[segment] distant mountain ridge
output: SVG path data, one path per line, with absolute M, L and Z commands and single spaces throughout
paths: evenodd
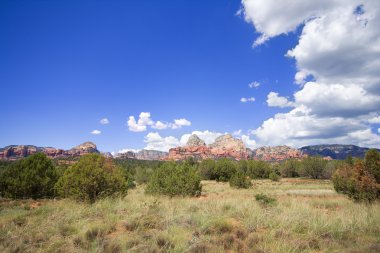
M 307 156 L 320 156 L 333 159 L 344 160 L 349 156 L 363 158 L 365 153 L 371 148 L 361 147 L 354 145 L 330 144 L 305 146 L 299 149 L 295 149 L 287 146 L 260 147 L 252 150 L 246 147 L 242 141 L 227 134 L 217 138 L 214 143 L 208 145 L 196 135 L 192 135 L 185 146 L 173 148 L 166 152 L 154 150 L 141 150 L 137 152 L 127 151 L 129 152 L 119 153 L 113 156 L 109 153 L 101 153 L 106 157 L 122 159 L 153 160 L 184 160 L 190 157 L 198 159 L 207 159 L 230 158 L 236 160 L 248 159 L 261 160 L 271 162 L 281 161 L 289 159 L 301 159 Z M 32 145 L 10 145 L 0 149 L 0 160 L 17 160 L 39 152 L 46 154 L 49 158 L 56 158 L 77 157 L 91 153 L 100 153 L 95 144 L 91 142 L 86 142 L 68 150 L 61 149 L 50 147 L 40 147 Z
M 147 160 L 160 160 L 167 156 L 168 154 L 168 152 L 159 151 L 155 150 L 146 150 L 144 149 L 137 152 L 129 151 L 123 153 L 119 153 L 114 155 L 114 158 L 124 159 L 128 159 Z
M 72 157 L 81 156 L 85 154 L 94 153 L 100 153 L 97 148 L 95 144 L 91 142 L 86 142 L 72 148 L 69 150 L 59 149 L 51 147 L 39 147 L 32 145 L 12 145 L 4 147 L 5 148 L 0 148 L 0 160 L 16 160 L 41 152 L 52 158 L 57 158 Z
M 355 157 L 364 158 L 365 154 L 370 148 L 355 146 L 357 145 L 353 145 L 331 144 L 327 144 L 325 145 L 317 145 L 305 146 L 299 149 L 300 150 L 304 153 L 310 156 L 314 156 L 319 155 L 325 157 L 330 157 L 333 159 L 343 160 L 347 158 L 349 156 Z M 377 150 L 380 152 L 379 148 Z

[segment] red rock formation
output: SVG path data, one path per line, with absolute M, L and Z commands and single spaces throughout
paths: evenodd
M 301 159 L 308 156 L 304 154 L 303 153 L 303 152 L 297 149 L 294 149 L 287 146 L 277 146 L 273 147 L 263 147 L 253 150 L 252 153 L 253 159 L 257 160 L 272 161 L 281 161 L 289 159 Z
M 32 155 L 36 153 L 41 152 L 52 158 L 61 157 L 79 156 L 90 153 L 99 153 L 95 144 L 90 142 L 85 142 L 87 143 L 82 144 L 67 151 L 50 147 L 38 147 L 30 145 L 23 145 L 15 146 L 17 145 L 8 146 L 0 150 L 0 160 L 15 160 L 23 158 Z
M 230 135 L 221 136 L 217 138 L 214 144 L 208 146 L 202 145 L 198 146 L 194 146 L 194 143 L 204 143 L 198 136 L 194 136 L 189 139 L 189 142 L 186 146 L 173 148 L 169 150 L 169 155 L 162 160 L 184 160 L 190 157 L 201 160 L 202 159 L 213 158 L 211 159 L 225 158 L 229 158 L 237 160 L 245 159 L 249 159 L 249 153 L 241 140 L 235 139 Z

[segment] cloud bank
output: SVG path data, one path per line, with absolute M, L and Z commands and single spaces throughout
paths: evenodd
M 261 126 L 251 132 L 255 139 L 262 145 L 280 145 L 285 144 L 295 146 L 324 143 L 342 143 L 376 147 L 380 146 L 380 138 L 374 124 L 380 124 L 377 119 L 380 107 L 380 1 L 374 0 L 321 0 L 317 1 L 293 0 L 242 0 L 242 12 L 246 21 L 252 24 L 259 36 L 253 43 L 254 47 L 260 46 L 276 36 L 291 33 L 300 27 L 301 33 L 298 43 L 294 48 L 289 49 L 285 57 L 289 57 L 295 60 L 297 70 L 293 81 L 299 85 L 299 90 L 294 93 L 294 101 L 289 101 L 286 97 L 282 97 L 276 92 L 269 93 L 267 99 L 268 106 L 281 107 L 294 107 L 286 113 L 278 113 L 271 118 L 265 120 Z

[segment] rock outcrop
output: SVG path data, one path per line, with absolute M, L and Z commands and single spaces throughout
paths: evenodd
M 168 155 L 168 154 L 169 153 L 155 150 L 148 150 L 142 149 L 144 150 L 141 150 L 135 154 L 135 158 L 139 160 L 160 160 Z
M 0 160 L 17 160 L 40 152 L 45 154 L 51 158 L 63 157 L 61 158 L 68 157 L 81 156 L 85 154 L 94 153 L 99 153 L 95 144 L 91 142 L 87 142 L 68 150 L 66 150 L 49 147 L 39 147 L 31 145 L 14 145 L 3 147 L 5 148 L 0 148 Z
M 115 154 L 114 158 L 121 159 L 128 159 L 147 160 L 160 160 L 168 155 L 168 152 L 164 152 L 155 150 L 146 150 L 144 149 L 137 152 L 131 151 Z
M 207 146 L 206 145 L 206 143 L 195 134 L 192 134 L 189 138 L 186 145 L 188 147 Z
M 301 159 L 307 156 L 301 150 L 290 148 L 292 147 L 284 146 L 276 146 L 272 147 L 262 147 L 252 150 L 252 155 L 251 155 L 254 160 L 262 160 L 270 162 L 281 161 L 291 159 Z
M 192 135 L 189 140 L 186 146 L 182 147 L 173 148 L 169 150 L 169 155 L 163 159 L 166 160 L 184 160 L 190 157 L 197 159 L 205 159 L 210 158 L 214 159 L 223 158 L 229 158 L 237 160 L 245 159 L 249 159 L 249 153 L 246 148 L 244 144 L 241 140 L 233 138 L 230 134 L 229 134 L 218 137 L 212 145 L 206 146 L 205 142 L 196 135 Z
M 338 159 L 343 160 L 347 158 L 349 156 L 355 157 L 364 158 L 365 154 L 369 149 L 370 148 L 366 148 L 353 145 L 352 145 L 330 144 L 332 145 L 319 145 L 307 146 L 300 148 L 302 152 L 311 156 L 314 156 L 319 155 L 325 157 L 330 157 L 333 159 Z M 379 148 L 378 151 L 380 152 Z

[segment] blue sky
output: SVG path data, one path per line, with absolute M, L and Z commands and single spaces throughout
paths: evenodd
M 28 144 L 69 148 L 85 141 L 94 141 L 102 151 L 116 151 L 127 148 L 141 149 L 147 146 L 163 150 L 181 143 L 181 137 L 195 131 L 215 133 L 233 132 L 252 146 L 288 144 L 294 146 L 320 143 L 341 142 L 375 146 L 380 142 L 366 142 L 378 138 L 378 97 L 369 98 L 371 103 L 358 104 L 364 110 L 357 115 L 354 108 L 344 107 L 328 121 L 338 130 L 324 129 L 332 135 L 306 132 L 304 136 L 289 136 L 289 131 L 280 127 L 279 132 L 284 131 L 283 135 L 274 134 L 272 140 L 270 131 L 278 132 L 276 127 L 288 124 L 283 122 L 276 123 L 276 115 L 287 118 L 295 110 L 294 115 L 305 106 L 310 109 L 308 123 L 317 120 L 318 126 L 307 126 L 311 129 L 320 129 L 320 119 L 326 119 L 311 104 L 323 104 L 323 97 L 315 101 L 317 85 L 328 85 L 333 81 L 325 79 L 323 70 L 304 65 L 302 54 L 286 57 L 287 52 L 300 44 L 300 35 L 305 27 L 301 23 L 309 17 L 303 16 L 293 24 L 278 29 L 280 21 L 272 21 L 278 25 L 267 24 L 275 15 L 269 12 L 268 17 L 256 17 L 257 10 L 268 6 L 253 4 L 249 0 L 241 2 L 237 0 L 196 1 L 30 1 L 6 0 L 0 2 L 0 106 L 2 110 L 0 125 L 0 146 L 15 144 Z M 150 118 L 145 131 L 131 131 L 128 121 L 132 115 L 137 122 L 141 112 L 150 112 Z M 298 80 L 294 75 L 300 72 L 308 74 L 308 81 L 315 80 L 317 84 L 309 84 Z M 346 123 L 354 115 L 372 123 L 360 121 L 348 129 Z M 174 126 L 174 119 L 186 119 L 192 125 Z M 165 123 L 166 129 L 153 128 L 157 121 Z M 341 87 L 356 91 L 361 92 L 343 82 Z M 258 82 L 261 86 L 254 88 L 248 87 L 251 82 Z M 252 98 L 256 100 L 243 103 L 240 98 Z M 110 124 L 99 124 L 102 118 L 107 118 Z M 263 43 L 252 44 L 264 35 Z M 312 95 L 312 102 L 301 99 Z M 361 84 L 360 88 L 370 89 L 369 85 Z M 319 11 L 318 6 L 310 6 L 311 10 Z M 308 8 L 297 11 L 309 14 Z M 289 124 L 297 124 L 292 117 Z M 101 134 L 90 134 L 97 129 Z M 302 126 L 294 132 L 303 132 Z M 272 118 L 276 126 L 269 125 Z M 270 92 L 274 100 L 269 100 Z M 296 92 L 301 92 L 297 99 Z

